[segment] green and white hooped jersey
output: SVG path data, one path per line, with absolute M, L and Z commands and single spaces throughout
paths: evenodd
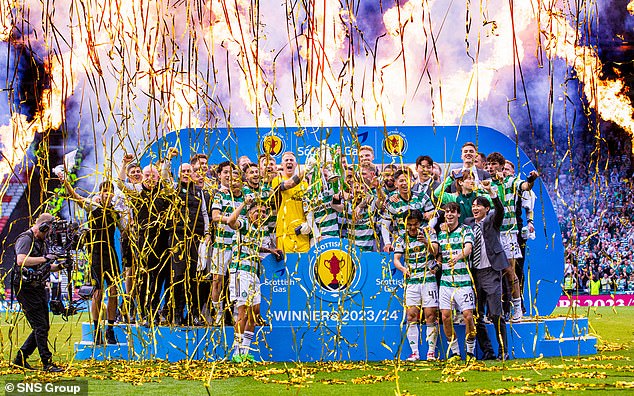
M 258 274 L 261 259 L 259 250 L 261 246 L 269 243 L 268 239 L 270 235 L 266 227 L 258 227 L 252 224 L 245 218 L 238 219 L 238 229 L 236 242 L 233 246 L 233 258 L 229 266 L 230 269 L 245 271 Z
M 468 267 L 468 263 L 469 257 L 464 257 L 453 266 L 449 262 L 450 259 L 458 255 L 462 254 L 464 248 L 467 243 L 473 245 L 473 233 L 471 227 L 462 224 L 452 231 L 441 231 L 438 235 L 437 240 L 439 244 L 442 256 L 442 275 L 440 285 L 455 288 L 473 286 L 472 279 Z
M 304 201 L 304 211 L 313 211 L 315 224 L 318 228 L 321 235 L 324 236 L 340 237 L 339 213 L 332 208 L 333 197 L 335 194 L 330 185 L 324 184 L 323 188 L 317 195 L 307 194 Z
M 212 206 L 212 213 L 215 209 L 220 211 L 221 216 L 230 216 L 236 208 L 245 200 L 245 189 L 242 190 L 242 194 L 238 197 L 232 195 L 231 191 L 221 187 L 214 196 Z M 215 223 L 215 237 L 213 245 L 214 248 L 225 249 L 231 250 L 236 237 L 236 232 L 229 225 L 222 223 Z M 246 211 L 244 208 L 240 214 L 241 217 L 246 215 Z
M 353 202 L 349 201 L 344 204 L 344 211 L 345 221 L 348 227 L 348 236 L 352 243 L 356 245 L 361 251 L 375 251 L 377 239 L 375 225 L 376 225 L 377 205 L 378 200 L 376 196 L 371 196 L 369 204 L 359 211 L 359 215 L 355 220 L 354 213 L 357 208 L 353 206 Z
M 411 276 L 406 281 L 407 284 L 424 283 L 436 282 L 436 276 L 429 270 L 436 266 L 435 259 L 428 248 L 430 243 L 437 243 L 437 238 L 435 233 L 430 233 L 426 231 L 425 235 L 428 241 L 424 243 L 414 238 L 410 237 L 406 232 L 404 236 L 397 238 L 394 247 L 394 252 L 403 255 L 405 266 L 409 269 Z
M 406 201 L 401 198 L 398 191 L 394 191 L 387 197 L 385 204 L 385 210 L 383 214 L 383 227 L 385 227 L 391 223 L 393 230 L 392 234 L 396 236 L 405 234 L 406 213 L 411 210 L 418 210 L 422 213 L 428 212 L 434 209 L 434 206 L 430 198 L 425 193 L 419 194 L 415 194 L 412 192 L 410 201 Z M 398 198 L 397 202 L 392 202 L 391 198 L 395 196 Z M 386 236 L 385 229 L 382 233 Z
M 518 232 L 516 213 L 516 203 L 518 199 L 521 199 L 522 192 L 521 185 L 524 181 L 518 177 L 512 176 L 507 176 L 503 182 L 493 181 L 494 186 L 498 188 L 498 195 L 500 198 L 504 207 L 504 217 L 500 232 L 505 232 L 517 234 Z
M 253 189 L 248 186 L 243 187 L 243 192 L 245 196 L 253 196 L 255 202 L 259 204 L 270 205 L 269 201 L 271 197 L 273 192 L 270 186 L 266 184 L 260 184 L 259 189 Z
M 265 205 L 267 208 L 268 217 L 264 225 L 269 229 L 270 234 L 275 232 L 277 217 L 276 208 L 274 208 L 273 195 L 273 191 L 271 187 L 268 183 L 261 182 L 258 190 L 252 189 L 248 186 L 244 188 L 244 192 L 245 196 L 253 196 L 256 203 Z
M 270 214 L 267 222 L 267 226 L 272 234 L 274 234 L 276 230 L 277 224 L 277 209 L 278 211 L 276 200 L 276 190 L 273 189 L 271 183 L 265 182 L 260 183 L 264 189 L 265 187 L 270 193 L 270 197 L 268 201 L 268 206 L 271 210 L 270 209 Z

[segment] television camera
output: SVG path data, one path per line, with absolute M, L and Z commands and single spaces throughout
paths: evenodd
M 76 252 L 83 247 L 83 236 L 87 230 L 80 228 L 79 224 L 61 219 L 57 219 L 51 223 L 51 230 L 47 236 L 47 244 L 49 252 L 57 256 L 59 261 L 63 261 L 63 265 L 68 283 L 68 287 L 67 291 L 69 298 L 69 302 L 67 306 L 63 303 L 61 290 L 52 290 L 52 295 L 49 304 L 50 311 L 55 315 L 60 315 L 65 319 L 79 312 L 82 303 L 90 299 L 93 293 L 93 287 L 89 285 L 85 285 L 81 286 L 78 292 L 79 299 L 73 300 L 73 295 L 72 272 L 77 270 L 74 259 Z M 50 272 L 50 263 L 49 265 L 49 274 Z

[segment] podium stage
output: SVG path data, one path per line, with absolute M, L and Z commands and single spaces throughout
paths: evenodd
M 340 361 L 374 361 L 389 360 L 398 357 L 405 360 L 410 352 L 404 339 L 405 327 L 391 325 L 385 326 L 342 326 L 339 333 L 328 328 L 300 328 L 275 326 L 257 327 L 252 345 L 252 353 L 257 361 L 290 362 Z M 218 327 L 200 328 L 184 327 L 174 328 L 159 326 L 152 328 L 134 325 L 115 325 L 115 334 L 120 343 L 116 345 L 93 345 L 92 324 L 84 323 L 82 327 L 82 341 L 75 345 L 75 360 L 93 359 L 100 360 L 114 359 L 133 360 L 161 359 L 173 362 L 183 360 L 204 360 L 213 361 L 230 360 L 233 337 L 233 327 Z M 597 338 L 588 335 L 588 319 L 550 318 L 508 324 L 509 352 L 511 358 L 524 358 L 588 355 L 596 353 Z M 459 341 L 464 355 L 464 325 L 456 325 Z M 448 346 L 443 335 L 438 353 L 443 356 Z M 496 351 L 497 347 L 492 324 L 487 326 Z M 426 351 L 426 345 L 421 345 L 421 350 Z

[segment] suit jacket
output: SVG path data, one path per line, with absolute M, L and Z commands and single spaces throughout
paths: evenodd
M 500 241 L 500 229 L 504 216 L 504 208 L 498 196 L 492 199 L 494 206 L 486 216 L 480 226 L 481 227 L 485 243 L 487 257 L 493 269 L 499 271 L 503 270 L 508 267 L 509 264 L 503 248 Z M 466 225 L 473 226 L 475 223 L 475 217 L 470 217 L 464 220 Z M 473 267 L 473 262 L 471 264 Z
M 418 195 L 422 193 L 426 193 L 431 200 L 435 205 L 437 203 L 437 199 L 434 195 L 434 190 L 441 184 L 438 182 L 433 180 L 432 179 L 427 187 L 428 188 L 422 189 L 423 185 L 419 182 L 416 183 L 412 188 L 412 192 Z

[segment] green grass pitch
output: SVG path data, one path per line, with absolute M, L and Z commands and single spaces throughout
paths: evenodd
M 73 317 L 68 323 L 54 316 L 50 337 L 56 361 L 68 369 L 62 374 L 47 374 L 39 371 L 23 372 L 9 365 L 10 352 L 15 352 L 30 330 L 22 315 L 2 314 L 0 333 L 0 375 L 6 380 L 57 381 L 64 379 L 88 379 L 90 395 L 117 395 L 136 394 L 169 395 L 182 394 L 243 395 L 280 394 L 327 395 L 331 394 L 348 395 L 427 394 L 431 392 L 443 395 L 527 394 L 532 393 L 580 395 L 587 394 L 621 394 L 625 395 L 634 393 L 634 314 L 634 307 L 579 308 L 577 315 L 588 316 L 593 333 L 599 337 L 599 354 L 591 356 L 539 359 L 519 359 L 506 362 L 479 362 L 467 366 L 464 362 L 451 364 L 439 363 L 386 361 L 375 363 L 287 363 L 240 365 L 228 363 L 194 362 L 120 362 L 73 361 L 73 344 L 81 338 L 81 322 L 87 320 L 87 314 Z M 558 309 L 555 314 L 565 315 L 574 313 L 564 309 Z M 38 364 L 37 353 L 29 361 L 34 365 Z

